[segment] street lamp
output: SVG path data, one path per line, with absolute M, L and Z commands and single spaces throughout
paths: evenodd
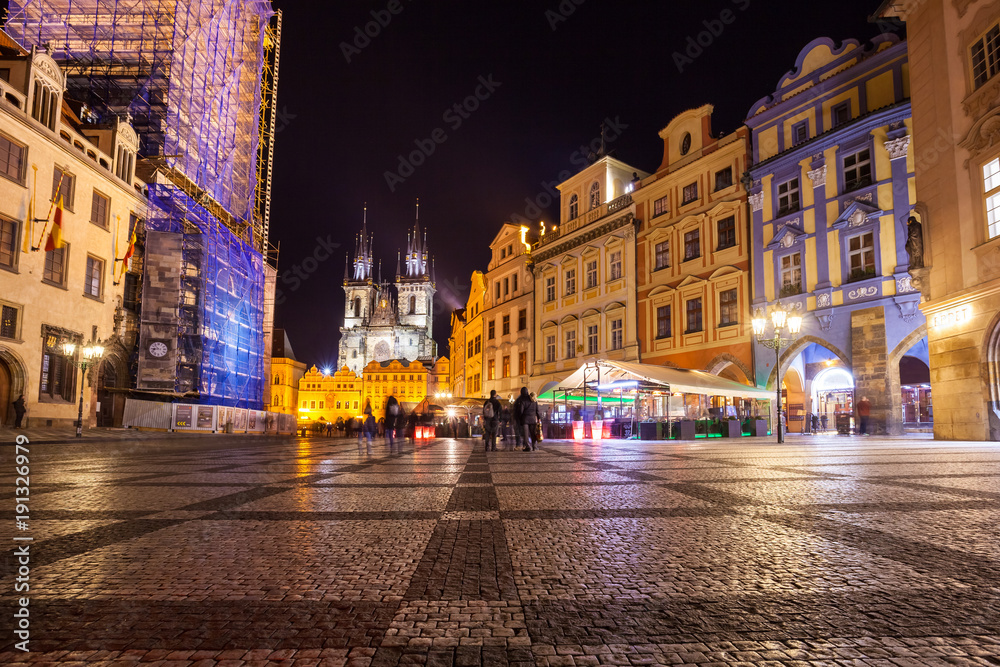
M 783 379 L 780 364 L 780 350 L 791 345 L 801 329 L 802 318 L 797 311 L 789 310 L 779 302 L 771 309 L 770 316 L 774 334 L 770 337 L 764 336 L 768 321 L 763 310 L 758 309 L 752 321 L 753 331 L 758 342 L 765 347 L 776 350 L 776 367 L 777 429 L 778 443 L 784 443 L 781 415 L 782 415 L 781 396 Z M 782 331 L 787 331 L 789 338 L 782 338 Z
M 81 347 L 81 357 L 77 360 L 73 359 L 74 353 L 76 349 L 76 344 L 72 342 L 67 342 L 63 343 L 62 348 L 65 355 L 77 366 L 81 369 L 80 395 L 79 404 L 78 418 L 76 426 L 76 437 L 82 437 L 83 401 L 83 381 L 87 371 L 88 367 L 100 360 L 104 353 L 104 348 L 97 342 L 92 341 Z

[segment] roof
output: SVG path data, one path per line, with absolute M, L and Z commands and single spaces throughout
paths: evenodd
M 665 391 L 713 396 L 723 396 L 737 398 L 772 399 L 775 395 L 769 390 L 745 385 L 701 371 L 687 369 L 671 368 L 635 362 L 602 361 L 580 367 L 566 379 L 554 385 L 563 390 L 578 389 L 588 382 L 587 378 L 598 366 L 601 383 L 635 380 L 661 386 Z

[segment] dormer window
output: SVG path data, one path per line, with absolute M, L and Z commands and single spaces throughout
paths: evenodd
M 589 194 L 590 208 L 591 210 L 596 208 L 600 206 L 601 202 L 601 198 L 600 189 L 599 183 L 595 182 L 591 185 Z
M 569 201 L 569 214 L 568 218 L 571 220 L 579 216 L 579 199 L 577 195 L 573 194 Z
M 32 110 L 31 116 L 49 129 L 54 131 L 56 126 L 60 102 L 59 97 L 61 96 L 55 90 L 40 79 L 34 79 Z

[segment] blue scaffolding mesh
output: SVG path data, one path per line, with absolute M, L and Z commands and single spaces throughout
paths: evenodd
M 236 219 L 248 222 L 253 227 L 255 247 L 266 249 L 260 217 L 254 210 L 265 33 L 273 11 L 269 0 L 10 0 L 5 30 L 24 47 L 46 47 L 67 73 L 69 96 L 86 103 L 101 116 L 129 113 L 141 142 L 140 155 L 149 158 L 163 155 L 163 165 L 186 176 Z
M 200 403 L 261 409 L 265 382 L 264 371 L 264 285 L 263 256 L 175 185 L 154 184 L 150 186 L 151 217 L 147 222 L 147 230 L 182 234 L 180 322 L 177 337 L 178 358 L 175 391 L 180 394 L 198 392 Z

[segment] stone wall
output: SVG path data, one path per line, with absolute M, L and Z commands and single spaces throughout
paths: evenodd
M 856 310 L 851 313 L 852 370 L 855 383 L 855 407 L 866 395 L 871 403 L 871 413 L 869 423 L 869 434 L 898 434 L 902 432 L 901 413 L 901 400 L 897 369 L 889 369 L 888 364 L 885 311 L 882 305 Z

